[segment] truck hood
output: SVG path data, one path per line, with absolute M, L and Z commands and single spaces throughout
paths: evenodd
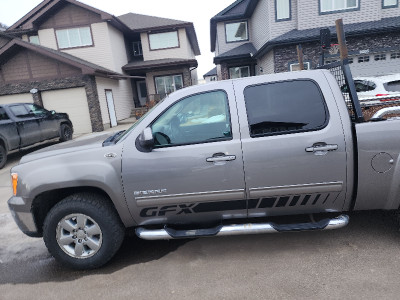
M 67 153 L 82 151 L 95 148 L 101 148 L 103 141 L 115 133 L 109 132 L 96 133 L 86 136 L 75 139 L 74 140 L 57 144 L 47 147 L 31 153 L 22 157 L 19 164 L 23 164 L 31 161 L 53 156 L 61 155 Z

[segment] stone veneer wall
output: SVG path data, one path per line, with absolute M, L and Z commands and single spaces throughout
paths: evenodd
M 400 32 L 395 32 L 391 33 L 361 37 L 351 37 L 346 39 L 349 53 L 354 52 L 359 53 L 360 50 L 368 50 L 388 48 L 398 47 L 400 50 Z M 291 46 L 278 47 L 274 48 L 275 73 L 290 71 L 288 70 L 289 63 L 297 63 L 297 54 L 296 45 L 289 45 Z M 302 44 L 304 57 L 304 61 L 311 61 L 311 68 L 315 69 L 319 65 L 320 55 L 320 42 L 313 42 L 311 43 L 306 43 Z M 333 39 L 331 43 L 336 43 Z
M 25 93 L 29 93 L 31 89 L 38 89 L 39 93 L 33 95 L 34 102 L 42 106 L 40 93 L 46 91 L 71 88 L 81 87 L 85 88 L 88 104 L 92 128 L 93 132 L 103 131 L 104 129 L 98 97 L 95 76 L 83 75 L 85 76 L 78 76 L 59 79 L 51 79 L 39 81 L 25 82 L 1 85 L 0 88 L 0 96 Z

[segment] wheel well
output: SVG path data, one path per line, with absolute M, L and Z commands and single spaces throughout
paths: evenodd
M 39 195 L 33 200 L 32 207 L 32 211 L 37 228 L 39 233 L 42 234 L 44 221 L 47 215 L 54 205 L 61 201 L 65 198 L 73 194 L 82 193 L 91 193 L 105 196 L 106 199 L 108 199 L 110 205 L 116 210 L 114 204 L 107 193 L 102 190 L 98 188 L 92 187 L 74 187 L 72 188 L 68 188 L 49 191 L 43 193 Z
M 6 144 L 4 140 L 2 139 L 0 139 L 0 145 L 3 146 L 6 151 L 7 153 L 8 151 L 8 149 Z

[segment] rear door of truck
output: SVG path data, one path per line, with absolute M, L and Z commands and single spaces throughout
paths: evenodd
M 241 126 L 244 165 L 249 217 L 340 211 L 343 207 L 346 194 L 346 146 L 340 116 L 330 87 L 324 75 L 318 72 L 297 72 L 267 76 L 260 76 L 255 79 L 233 82 L 238 103 L 239 119 Z

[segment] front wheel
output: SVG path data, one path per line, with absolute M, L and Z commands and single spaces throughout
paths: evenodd
M 7 161 L 7 152 L 4 146 L 0 144 L 0 169 L 4 167 Z
M 43 236 L 46 246 L 51 254 L 60 262 L 69 267 L 76 269 L 92 269 L 100 267 L 109 261 L 119 249 L 124 237 L 125 229 L 119 218 L 116 211 L 109 203 L 107 198 L 103 196 L 90 193 L 82 193 L 69 196 L 54 206 L 50 211 L 45 220 L 43 230 Z
M 60 141 L 63 142 L 67 141 L 72 139 L 73 131 L 72 132 L 72 127 L 67 124 L 62 124 L 60 128 Z

